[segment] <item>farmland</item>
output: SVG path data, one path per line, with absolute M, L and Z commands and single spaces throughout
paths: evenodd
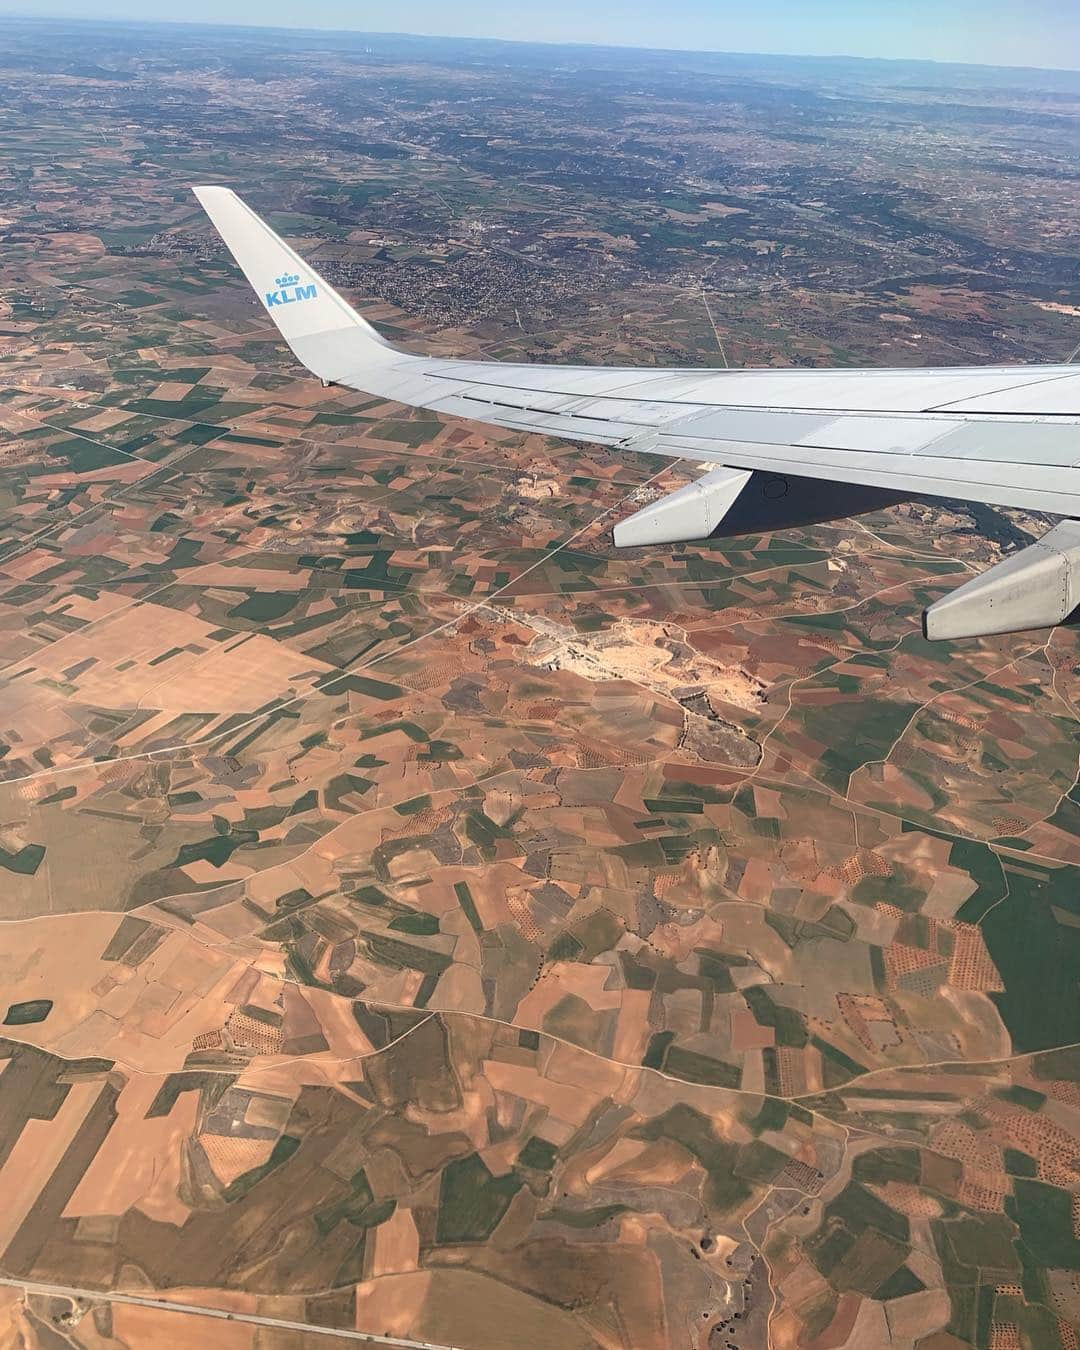
M 945 501 L 771 535 L 617 552 L 610 526 L 696 472 L 682 462 L 476 427 L 317 382 L 294 363 L 189 195 L 194 181 L 232 184 L 389 335 L 418 350 L 461 356 L 654 364 L 912 364 L 1063 359 L 1079 337 L 1080 223 L 1075 190 L 1080 86 L 1064 74 L 1028 91 L 994 70 L 493 46 L 448 40 L 4 21 L 0 111 L 0 955 L 0 1336 L 30 1346 L 347 1344 L 365 1331 L 462 1347 L 888 1347 L 1076 1346 L 1080 1327 L 1080 857 L 1076 629 L 930 645 L 917 624 L 921 607 L 1045 528 L 1035 517 Z

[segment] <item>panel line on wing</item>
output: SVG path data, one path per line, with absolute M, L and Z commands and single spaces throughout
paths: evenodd
M 997 397 L 1019 390 L 1030 391 L 1065 380 L 1074 379 L 1080 381 L 1080 374 L 1075 370 L 1071 372 L 1048 374 L 1043 378 L 1035 379 L 1031 378 L 996 389 L 989 393 L 970 395 L 936 404 L 930 411 L 945 411 L 952 407 L 969 403 L 988 397 Z

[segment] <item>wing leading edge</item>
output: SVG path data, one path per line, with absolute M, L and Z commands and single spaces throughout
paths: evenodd
M 423 356 L 392 346 L 229 188 L 201 185 L 194 192 L 298 361 L 324 381 L 501 428 L 666 455 L 778 480 L 839 483 L 837 515 L 869 508 L 845 503 L 919 496 L 945 497 L 1080 517 L 1080 368 L 1068 365 L 920 369 L 746 370 L 592 367 L 484 362 Z

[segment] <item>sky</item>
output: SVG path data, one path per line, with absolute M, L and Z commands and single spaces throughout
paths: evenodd
M 0 14 L 47 17 L 152 19 L 477 37 L 738 52 L 924 59 L 994 65 L 1080 69 L 1080 0 L 845 0 L 450 0 L 226 0 L 89 0 L 0 0 Z

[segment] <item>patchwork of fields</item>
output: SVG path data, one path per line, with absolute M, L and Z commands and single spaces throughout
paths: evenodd
M 1076 1347 L 1080 1326 L 1080 791 L 1076 786 L 1080 650 L 1074 630 L 928 645 L 916 622 L 923 606 L 1042 527 L 1022 514 L 915 504 L 834 526 L 648 551 L 615 552 L 611 524 L 691 476 L 691 465 L 476 428 L 319 384 L 292 363 L 186 190 L 211 178 L 237 186 L 398 339 L 439 352 L 668 363 L 772 362 L 1060 359 L 1075 334 L 1080 216 L 1062 187 L 1080 91 L 1024 96 L 993 73 L 959 75 L 961 93 L 862 70 L 844 102 L 828 63 L 678 68 L 677 56 L 601 53 L 564 68 L 525 47 L 510 72 L 480 44 L 284 36 L 12 24 L 0 123 L 0 1021 L 0 1338 L 32 1346 L 321 1345 L 335 1338 L 243 1322 L 247 1316 L 466 1347 Z M 236 1313 L 229 1324 L 108 1299 L 118 1291 Z M 945 163 L 971 188 L 961 200 L 933 188 Z M 990 158 L 1013 147 L 1025 188 Z

